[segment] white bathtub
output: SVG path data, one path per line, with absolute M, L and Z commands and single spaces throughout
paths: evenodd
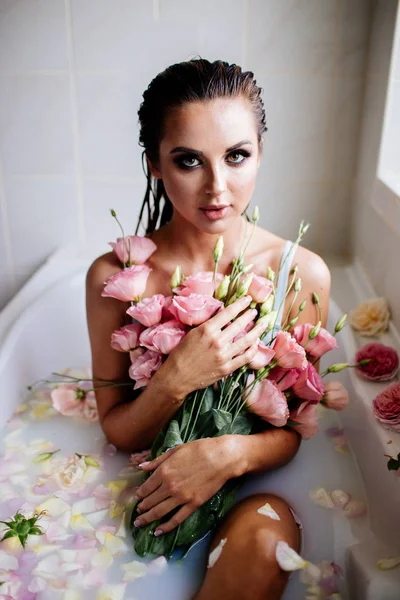
M 0 316 L 0 427 L 8 419 L 21 399 L 21 394 L 28 384 L 64 367 L 90 365 L 90 352 L 86 325 L 84 287 L 86 271 L 92 259 L 104 250 L 95 249 L 83 250 L 67 248 L 56 253 L 33 277 L 3 311 Z M 400 435 L 383 430 L 373 417 L 371 410 L 372 397 L 385 385 L 367 383 L 360 380 L 352 369 L 339 375 L 350 392 L 351 404 L 340 416 L 347 440 L 357 459 L 360 476 L 368 498 L 369 512 L 368 528 L 359 529 L 356 522 L 337 525 L 337 529 L 329 533 L 332 547 L 340 549 L 343 539 L 352 540 L 344 549 L 347 574 L 349 600 L 398 600 L 400 596 L 400 568 L 383 572 L 375 566 L 378 559 L 392 555 L 400 555 L 400 478 L 387 470 L 385 454 L 397 455 L 400 450 Z M 353 267 L 341 266 L 332 268 L 333 280 L 332 295 L 341 302 L 342 310 L 332 299 L 328 327 L 330 331 L 341 314 L 363 299 L 363 293 L 355 289 L 353 284 L 359 277 Z M 325 363 L 353 361 L 356 342 L 349 327 L 340 334 L 340 349 L 333 351 Z M 284 600 L 299 600 L 304 597 L 304 585 L 290 583 Z M 307 461 L 307 452 L 312 452 L 312 441 L 301 444 L 305 449 L 302 455 L 284 469 L 297 468 Z M 305 528 L 313 524 L 315 518 L 305 515 Z M 351 529 L 343 537 L 341 531 L 344 527 Z M 273 491 L 280 492 L 279 484 L 273 484 Z M 315 509 L 310 501 L 310 512 Z

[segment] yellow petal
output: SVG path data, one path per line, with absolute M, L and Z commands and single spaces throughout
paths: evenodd
M 113 585 L 109 584 L 110 585 L 103 585 L 101 590 L 97 591 L 96 600 L 123 600 L 126 584 L 117 584 Z
M 94 557 L 93 556 L 92 563 L 93 567 L 100 568 L 108 569 L 110 567 L 114 560 L 110 552 L 103 546 L 101 550 L 102 551 L 97 552 Z
M 266 504 L 259 508 L 257 512 L 268 517 L 269 517 L 274 520 L 280 520 L 279 516 L 269 503 L 266 503 Z
M 208 563 L 207 568 L 212 568 L 215 564 L 221 555 L 224 545 L 226 544 L 227 538 L 222 538 L 216 548 L 209 554 Z
M 98 531 L 95 534 L 99 542 L 113 555 L 115 555 L 128 550 L 127 546 L 122 539 L 108 532 Z
M 35 510 L 40 513 L 43 510 L 47 510 L 50 516 L 55 517 L 59 516 L 68 510 L 70 510 L 70 505 L 62 499 L 54 497 L 45 501 L 41 504 L 37 506 Z
M 385 558 L 378 560 L 377 565 L 379 569 L 383 570 L 387 570 L 392 569 L 400 565 L 400 556 L 396 557 L 393 557 Z
M 141 577 L 145 576 L 148 569 L 147 565 L 138 561 L 133 561 L 129 563 L 121 564 L 121 568 L 124 572 L 123 581 L 132 581 Z
M 279 565 L 283 570 L 287 571 L 291 571 L 303 569 L 309 564 L 303 558 L 284 541 L 278 541 L 276 548 L 276 558 Z
M 124 491 L 129 484 L 129 480 L 113 480 L 115 481 L 110 481 L 105 484 L 105 486 L 109 488 L 111 491 L 112 499 L 117 500 L 122 491 Z
M 110 504 L 109 511 L 109 516 L 112 518 L 119 517 L 124 511 L 124 507 L 123 505 L 118 503 L 114 500 L 112 500 Z
M 325 488 L 319 487 L 321 488 L 317 488 L 310 490 L 309 495 L 311 499 L 317 504 L 322 507 L 330 509 L 334 507 L 334 504 L 330 496 Z
M 76 514 L 78 515 L 72 515 L 70 521 L 70 527 L 75 531 L 93 531 L 94 529 L 93 525 L 91 525 L 91 524 L 86 517 L 80 514 Z

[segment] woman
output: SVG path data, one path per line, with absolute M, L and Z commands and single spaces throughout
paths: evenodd
M 178 263 L 186 274 L 213 270 L 213 249 L 219 235 L 224 236 L 224 252 L 218 271 L 229 275 L 231 265 L 250 226 L 243 215 L 251 200 L 261 159 L 265 119 L 261 91 L 250 72 L 243 72 L 239 66 L 220 61 L 195 59 L 170 66 L 153 80 L 145 92 L 139 112 L 140 140 L 147 163 L 148 188 L 140 217 L 147 206 L 149 218 L 146 232 L 158 247 L 146 264 L 152 269 L 146 289 L 146 297 L 158 293 L 169 295 L 171 275 Z M 172 418 L 189 392 L 212 384 L 228 373 L 249 362 L 254 355 L 262 330 L 254 328 L 233 345 L 230 340 L 253 319 L 248 300 L 242 298 L 187 335 L 133 402 L 132 392 L 119 387 L 97 391 L 98 410 L 103 429 L 109 440 L 123 451 L 139 451 L 149 447 L 160 429 Z M 165 533 L 173 529 L 219 490 L 228 479 L 242 474 L 272 470 L 290 461 L 299 449 L 300 437 L 292 428 L 270 428 L 250 436 L 230 435 L 193 441 L 164 454 L 143 468 L 154 473 L 139 489 L 141 525 L 159 519 L 176 507 L 181 507 L 172 519 L 159 528 Z M 301 532 L 296 518 L 285 499 L 264 492 L 235 504 L 215 533 L 210 551 L 224 538 L 236 540 L 234 544 L 227 543 L 215 567 L 208 569 L 203 585 L 194 599 L 280 599 L 289 575 L 279 569 L 275 556 L 276 542 L 283 539 L 295 550 L 300 550 Z M 283 298 L 291 262 L 297 263 L 302 283 L 302 292 L 291 308 L 291 317 L 297 314 L 300 302 L 307 297 L 307 306 L 297 323 L 316 322 L 316 311 L 311 299 L 312 292 L 318 292 L 322 311 L 322 325 L 326 325 L 330 288 L 330 275 L 327 266 L 319 256 L 297 245 L 288 256 L 291 244 L 271 232 L 257 227 L 245 256 L 245 264 L 251 263 L 256 274 L 265 276 L 267 265 L 277 272 L 280 264 L 286 263 L 278 283 L 279 293 Z M 87 276 L 87 314 L 92 353 L 93 377 L 126 382 L 130 357 L 110 348 L 111 333 L 125 324 L 127 304 L 101 296 L 105 280 L 122 268 L 112 252 L 98 258 L 89 269 Z M 281 520 L 267 519 L 256 511 L 268 501 Z M 293 296 L 290 292 L 285 301 L 284 316 L 292 304 Z M 153 179 L 157 183 L 153 208 L 150 201 Z

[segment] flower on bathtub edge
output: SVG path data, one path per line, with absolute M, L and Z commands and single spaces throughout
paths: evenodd
M 375 298 L 372 298 L 358 305 L 349 315 L 349 321 L 353 329 L 358 332 L 361 336 L 371 337 L 378 336 L 388 329 L 388 326 L 390 318 L 390 310 L 386 299 L 382 297 Z
M 356 371 L 360 376 L 370 380 L 379 381 L 386 381 L 394 378 L 399 370 L 399 356 L 397 352 L 394 348 L 377 342 L 373 342 L 365 345 L 357 351 L 355 359 L 356 363 L 370 359 L 366 364 L 356 366 Z
M 385 428 L 400 432 L 400 382 L 395 382 L 389 386 L 376 396 L 372 404 L 374 415 L 381 423 Z

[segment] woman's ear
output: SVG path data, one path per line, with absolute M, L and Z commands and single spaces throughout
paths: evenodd
M 153 177 L 160 179 L 162 178 L 161 173 L 159 169 L 146 155 L 146 159 L 148 164 L 148 166 Z

